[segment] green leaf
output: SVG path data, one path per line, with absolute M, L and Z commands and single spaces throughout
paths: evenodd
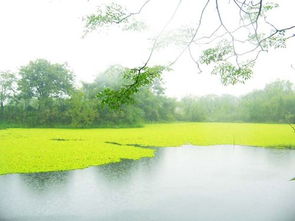
M 103 106 L 107 106 L 113 109 L 118 109 L 124 104 L 129 104 L 134 102 L 134 96 L 142 87 L 147 86 L 151 86 L 155 80 L 160 78 L 164 70 L 169 70 L 163 66 L 154 66 L 152 67 L 145 67 L 130 69 L 126 69 L 123 74 L 123 78 L 128 80 L 132 83 L 126 85 L 122 85 L 122 87 L 118 89 L 105 88 L 105 89 L 97 94 L 97 96 Z
M 254 64 L 253 63 L 249 63 L 240 67 L 237 67 L 232 64 L 228 62 L 223 62 L 221 63 L 216 65 L 213 70 L 211 74 L 220 75 L 222 83 L 225 85 L 233 85 L 237 83 L 243 83 L 247 80 L 250 79 L 253 73 L 253 71 L 252 69 Z

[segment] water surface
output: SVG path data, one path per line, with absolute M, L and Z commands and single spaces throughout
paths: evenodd
M 110 220 L 195 220 L 205 221 L 209 220 L 236 221 L 295 221 L 295 182 L 289 180 L 295 176 L 295 151 L 249 147 L 228 146 L 195 147 L 189 146 L 179 148 L 163 148 L 158 150 L 155 158 L 142 159 L 137 161 L 128 160 L 118 163 L 72 171 L 28 174 L 17 174 L 0 176 L 0 221 L 34 221 L 53 220 L 70 221 L 81 220 L 85 221 Z

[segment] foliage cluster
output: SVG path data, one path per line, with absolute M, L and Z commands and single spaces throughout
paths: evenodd
M 295 123 L 295 94 L 294 85 L 288 81 L 276 81 L 269 84 L 262 90 L 257 90 L 240 97 L 236 97 L 231 95 L 225 95 L 219 96 L 213 95 L 209 95 L 201 97 L 186 97 L 180 101 L 179 110 L 181 112 L 180 116 L 180 120 L 189 121 L 200 121 L 223 122 L 264 122 L 271 123 L 269 122 L 282 123 Z
M 79 88 L 75 88 L 73 81 L 74 77 L 72 73 L 67 66 L 58 64 L 52 64 L 46 60 L 38 59 L 21 68 L 17 76 L 6 72 L 0 74 L 1 78 L 0 87 L 4 91 L 0 97 L 1 108 L 0 123 L 7 125 L 13 125 L 17 124 L 27 127 L 105 127 L 138 126 L 147 121 L 170 121 L 174 120 L 174 108 L 175 103 L 174 99 L 168 98 L 163 95 L 164 90 L 161 85 L 160 81 L 154 80 L 164 68 L 159 66 L 142 68 L 141 75 L 134 74 L 138 70 L 128 69 L 118 65 L 112 66 L 103 73 L 102 73 L 91 83 L 85 83 Z M 107 102 L 101 94 L 103 92 L 108 92 L 108 105 L 104 104 Z M 121 99 L 121 93 L 117 94 L 117 90 L 124 91 L 124 95 Z M 130 87 L 129 85 L 137 83 L 137 87 Z
M 11 126 L 19 125 L 27 127 L 107 127 L 138 126 L 148 122 L 188 121 L 213 122 L 252 122 L 295 123 L 295 94 L 294 85 L 288 81 L 277 81 L 267 85 L 264 90 L 257 90 L 241 97 L 226 95 L 219 96 L 211 95 L 200 97 L 186 97 L 180 100 L 166 97 L 160 80 L 155 80 L 165 68 L 160 66 L 148 67 L 141 69 L 129 69 L 118 65 L 112 66 L 102 73 L 91 83 L 83 83 L 82 87 L 75 88 L 73 75 L 66 65 L 52 64 L 48 61 L 39 59 L 21 68 L 17 76 L 7 71 L 0 74 L 0 102 L 1 106 L 0 117 L 0 125 Z

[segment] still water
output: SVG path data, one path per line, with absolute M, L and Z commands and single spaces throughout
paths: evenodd
M 233 146 L 222 146 L 200 147 L 185 146 L 181 148 L 163 148 L 158 150 L 155 158 L 143 159 L 136 161 L 125 161 L 118 163 L 78 170 L 62 172 L 5 175 L 0 177 L 0 221 L 34 221 L 53 220 L 70 221 L 81 220 L 85 221 L 112 220 L 157 220 L 244 221 L 295 221 L 295 181 L 290 181 L 295 175 L 295 151 Z

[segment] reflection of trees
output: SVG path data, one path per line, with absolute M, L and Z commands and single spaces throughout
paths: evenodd
M 97 167 L 98 170 L 100 175 L 101 175 L 109 182 L 115 182 L 115 183 L 119 181 L 122 182 L 126 181 L 132 177 L 138 166 L 136 161 L 132 160 L 122 160 L 121 162 L 117 163 L 113 163 L 104 165 Z
M 149 174 L 155 172 L 156 168 L 156 167 L 160 161 L 163 154 L 165 150 L 165 148 L 157 148 L 157 149 L 155 153 L 155 157 L 151 158 L 143 158 L 139 160 L 133 160 L 125 159 L 120 162 L 103 165 L 97 167 L 98 174 L 101 178 L 102 176 L 108 184 L 112 184 L 119 185 L 130 182 L 134 176 L 135 175 L 141 173 L 147 173 Z
M 59 171 L 57 172 L 49 172 L 35 173 L 23 174 L 19 174 L 22 180 L 29 188 L 35 192 L 44 192 L 50 189 L 51 188 L 58 186 L 65 186 L 67 183 L 69 176 L 71 172 L 69 171 Z
M 262 154 L 261 155 L 264 159 L 267 164 L 269 165 L 273 165 L 285 167 L 288 167 L 288 165 L 293 165 L 294 161 L 294 155 L 292 154 L 293 150 L 281 149 L 259 149 L 259 152 L 260 150 Z M 275 161 L 275 165 L 274 163 Z

